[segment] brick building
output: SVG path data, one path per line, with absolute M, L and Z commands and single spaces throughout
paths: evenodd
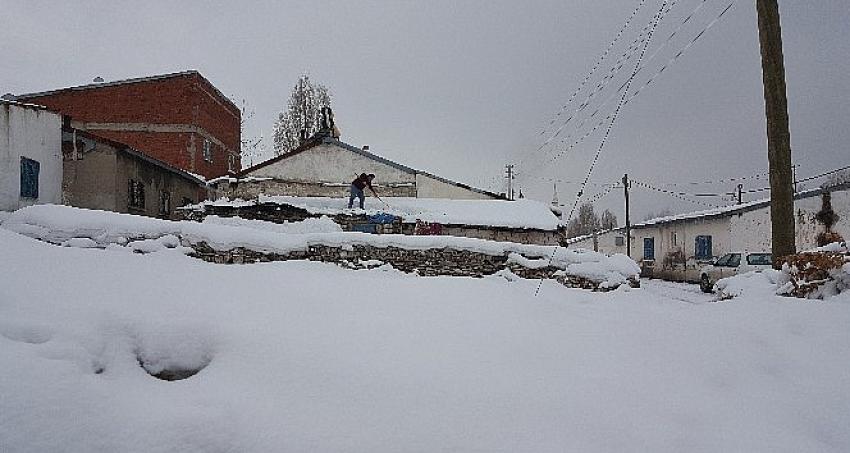
M 71 126 L 104 138 L 120 142 L 180 169 L 211 178 L 237 172 L 241 169 L 240 158 L 240 133 L 241 113 L 239 108 L 197 71 L 190 71 L 109 82 L 103 82 L 49 91 L 16 95 L 15 100 L 36 103 L 70 116 Z

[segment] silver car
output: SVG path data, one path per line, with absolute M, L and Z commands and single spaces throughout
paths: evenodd
M 709 293 L 713 291 L 714 283 L 723 278 L 752 271 L 759 271 L 771 268 L 772 264 L 772 257 L 770 253 L 730 253 L 720 257 L 710 265 L 704 266 L 700 272 L 700 287 L 702 291 Z

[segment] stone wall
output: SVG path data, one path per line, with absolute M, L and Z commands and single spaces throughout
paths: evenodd
M 443 248 L 419 250 L 394 247 L 378 247 L 366 245 L 355 245 L 346 248 L 320 245 L 310 246 L 307 250 L 290 252 L 285 254 L 260 252 L 243 248 L 221 251 L 215 250 L 204 242 L 191 245 L 194 250 L 193 256 L 209 262 L 224 264 L 242 264 L 277 261 L 304 260 L 334 263 L 353 269 L 361 269 L 375 266 L 373 261 L 379 261 L 407 273 L 415 273 L 422 276 L 456 276 L 480 278 L 507 269 L 522 278 L 537 279 L 553 279 L 568 287 L 587 289 L 597 291 L 607 291 L 615 288 L 603 287 L 597 282 L 584 278 L 565 274 L 560 270 L 551 266 L 535 269 L 526 268 L 516 263 L 508 263 L 508 255 L 490 255 L 479 252 Z M 631 286 L 637 286 L 639 282 L 633 281 Z

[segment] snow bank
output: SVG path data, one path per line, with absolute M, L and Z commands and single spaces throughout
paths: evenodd
M 290 262 L 240 266 L 214 265 L 173 253 L 138 255 L 52 246 L 0 229 L 0 450 L 7 452 L 71 453 L 106 452 L 406 452 L 411 451 L 558 452 L 641 451 L 664 452 L 843 452 L 850 451 L 850 382 L 847 378 L 850 348 L 850 303 L 821 304 L 773 296 L 736 298 L 734 303 L 684 304 L 673 284 L 655 294 L 646 289 L 601 294 L 567 289 L 549 281 L 535 298 L 536 281 L 511 278 L 419 278 L 374 270 L 352 272 L 320 263 Z M 183 370 L 201 370 L 189 378 L 168 383 L 150 375 Z
M 515 201 L 497 200 L 461 200 L 393 197 L 384 199 L 386 205 L 375 199 L 369 202 L 371 208 L 364 211 L 368 215 L 387 213 L 400 217 L 406 222 L 412 223 L 419 220 L 444 224 L 457 224 L 531 229 L 554 230 L 558 228 L 559 220 L 552 212 L 548 205 L 537 201 L 525 199 Z M 205 202 L 195 206 L 199 208 L 206 206 L 248 206 L 254 203 L 273 203 L 298 207 L 317 215 L 333 215 L 351 213 L 363 213 L 362 209 L 347 209 L 347 199 L 339 198 L 315 197 L 267 196 L 260 195 L 256 202 L 240 200 L 221 200 Z
M 184 221 L 178 222 L 110 212 L 90 210 L 53 205 L 40 205 L 23 208 L 11 214 L 1 227 L 38 239 L 61 245 L 73 239 L 87 238 L 95 242 L 97 247 L 105 247 L 110 244 L 124 245 L 134 240 L 157 239 L 169 235 L 179 237 L 185 245 L 205 243 L 216 250 L 222 251 L 243 248 L 260 252 L 285 254 L 295 251 L 306 251 L 311 246 L 350 247 L 354 245 L 363 245 L 421 250 L 439 248 L 472 251 L 485 254 L 499 256 L 517 253 L 529 258 L 544 258 L 554 266 L 570 274 L 614 286 L 626 282 L 628 278 L 638 275 L 640 270 L 636 263 L 621 255 L 609 257 L 589 250 L 490 241 L 472 238 L 445 236 L 376 235 L 364 233 L 348 232 L 280 234 L 290 228 L 305 232 L 311 225 L 324 229 L 330 229 L 328 221 L 320 219 L 306 224 L 274 226 L 256 221 L 215 219 L 204 223 Z

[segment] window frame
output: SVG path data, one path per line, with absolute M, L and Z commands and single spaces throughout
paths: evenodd
M 143 182 L 130 178 L 128 184 L 128 209 L 131 210 L 145 211 L 146 207 L 145 190 L 145 186 Z

